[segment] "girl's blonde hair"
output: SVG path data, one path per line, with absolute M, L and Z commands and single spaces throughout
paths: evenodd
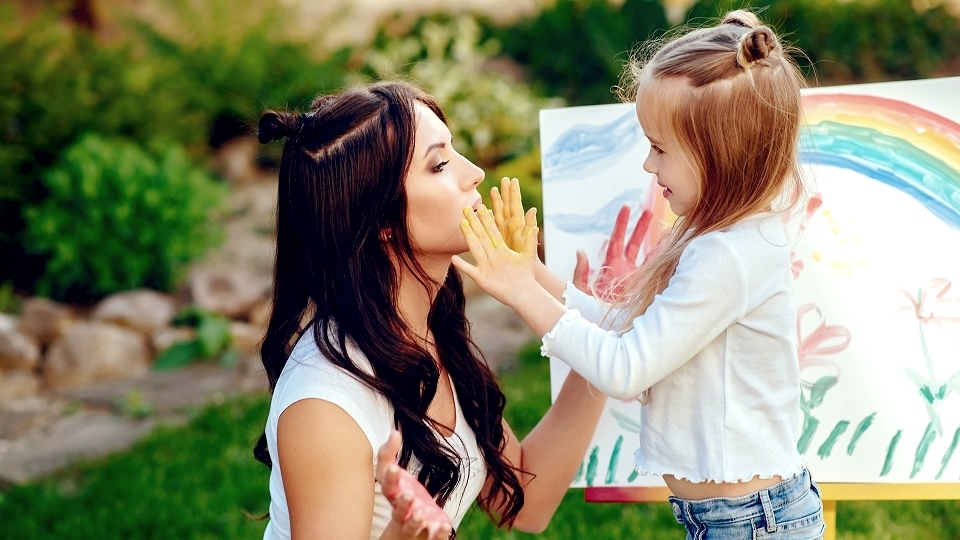
M 644 312 L 668 283 L 676 269 L 681 253 L 693 238 L 714 231 L 723 230 L 753 214 L 792 207 L 802 197 L 803 189 L 798 159 L 798 146 L 801 124 L 801 89 L 804 81 L 795 62 L 781 44 L 775 33 L 750 12 L 739 10 L 727 14 L 717 26 L 695 30 L 663 44 L 647 62 L 634 53 L 625 76 L 630 102 L 652 92 L 665 128 L 685 151 L 700 184 L 700 199 L 663 237 L 638 271 L 625 277 L 620 296 L 612 301 L 632 312 L 627 322 Z

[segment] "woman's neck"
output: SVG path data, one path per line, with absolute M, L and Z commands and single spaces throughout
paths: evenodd
M 425 286 L 409 269 L 401 268 L 400 273 L 398 303 L 399 314 L 413 334 L 425 344 L 429 344 L 433 342 L 429 327 L 429 317 L 439 288 L 445 279 L 449 264 L 443 267 L 438 264 L 431 267 L 424 265 L 424 269 L 433 283 L 428 282 Z

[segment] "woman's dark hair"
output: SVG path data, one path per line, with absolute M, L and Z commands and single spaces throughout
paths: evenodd
M 433 98 L 405 82 L 381 82 L 316 98 L 307 114 L 266 111 L 259 121 L 258 137 L 261 143 L 286 138 L 280 163 L 273 309 L 260 353 L 272 393 L 297 338 L 310 329 L 323 356 L 387 398 L 395 410 L 395 424 L 404 436 L 398 463 L 407 467 L 413 454 L 423 465 L 418 478 L 442 507 L 460 478 L 459 460 L 447 444 L 440 440 L 426 412 L 437 391 L 439 370 L 430 353 L 421 346 L 398 313 L 399 272 L 389 256 L 390 252 L 426 289 L 438 291 L 428 320 L 442 365 L 449 371 L 465 418 L 475 434 L 493 484 L 483 507 L 505 500 L 499 524 L 511 525 L 523 504 L 523 490 L 516 470 L 501 456 L 507 442 L 501 420 L 506 398 L 470 338 L 464 313 L 465 301 L 460 274 L 451 266 L 442 284 L 431 279 L 415 259 L 407 228 L 405 179 L 413 154 L 418 102 L 431 110 L 446 123 L 445 115 Z M 349 355 L 348 340 L 366 356 L 373 368 L 373 377 L 360 369 Z M 263 435 L 253 452 L 259 461 L 272 465 Z

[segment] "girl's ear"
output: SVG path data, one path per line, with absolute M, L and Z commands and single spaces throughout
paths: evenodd
M 392 240 L 392 231 L 389 227 L 385 227 L 380 230 L 380 238 L 381 242 L 387 242 Z

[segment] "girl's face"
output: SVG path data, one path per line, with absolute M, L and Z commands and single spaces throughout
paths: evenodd
M 700 183 L 696 172 L 693 167 L 693 160 L 685 148 L 681 147 L 671 127 L 670 120 L 665 112 L 670 107 L 665 107 L 660 97 L 664 91 L 678 90 L 668 83 L 668 89 L 659 89 L 649 88 L 638 92 L 636 103 L 637 115 L 643 132 L 650 144 L 650 151 L 643 164 L 644 171 L 656 175 L 658 183 L 663 189 L 663 194 L 674 214 L 682 217 L 696 206 L 700 196 Z M 657 86 L 664 86 L 658 81 Z
M 484 177 L 484 171 L 454 150 L 452 136 L 448 128 L 433 111 L 421 104 L 416 104 L 417 124 L 415 135 L 414 153 L 405 182 L 407 202 L 407 228 L 414 248 L 424 255 L 442 255 L 449 263 L 449 256 L 467 251 L 466 243 L 460 228 L 463 208 L 469 206 L 476 209 L 482 200 L 477 188 Z

